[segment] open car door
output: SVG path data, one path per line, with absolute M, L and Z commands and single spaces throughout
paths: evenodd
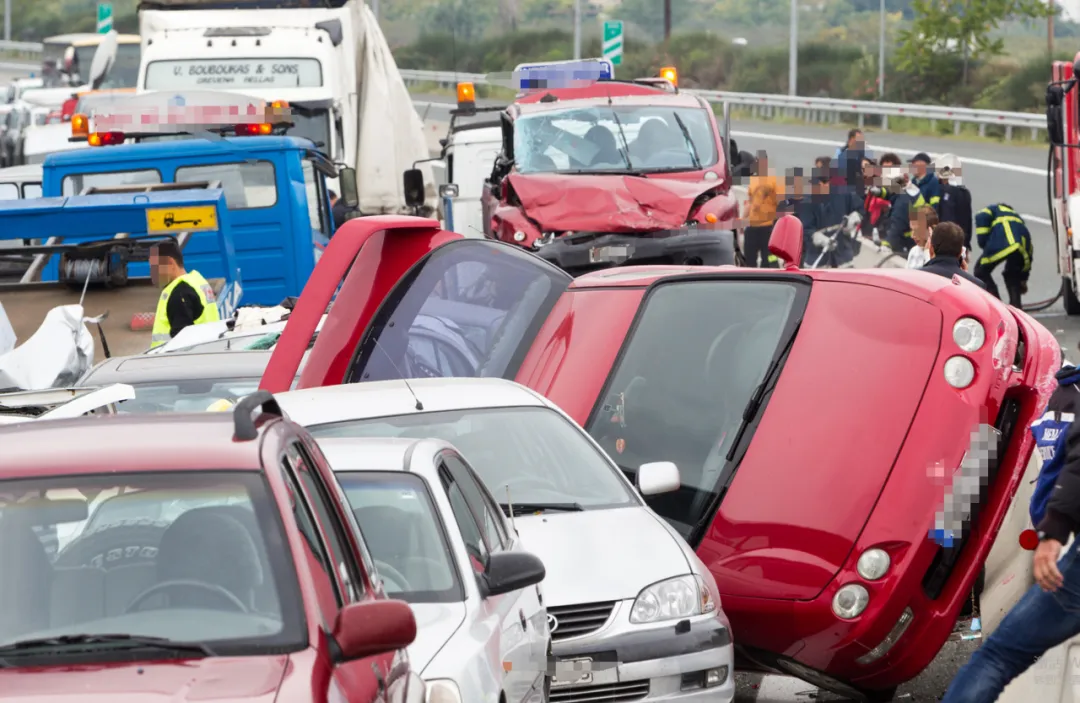
M 274 392 L 288 391 L 323 314 L 331 307 L 296 387 L 305 388 L 353 382 L 424 377 L 514 377 L 533 339 L 572 279 L 567 273 L 516 246 L 492 240 L 470 238 L 440 229 L 438 221 L 398 215 L 351 219 L 338 230 L 305 287 L 264 374 L 260 388 Z

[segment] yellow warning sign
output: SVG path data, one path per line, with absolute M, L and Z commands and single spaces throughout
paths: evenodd
M 146 209 L 147 234 L 162 234 L 201 231 L 216 231 L 218 226 L 215 206 L 198 206 L 192 207 Z

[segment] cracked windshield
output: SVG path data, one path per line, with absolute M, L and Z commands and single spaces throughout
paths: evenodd
M 697 170 L 717 164 L 719 151 L 716 146 L 710 113 L 701 108 L 664 108 L 647 106 L 604 105 L 578 109 L 555 110 L 523 115 L 515 121 L 515 158 L 519 173 L 592 172 L 643 172 Z

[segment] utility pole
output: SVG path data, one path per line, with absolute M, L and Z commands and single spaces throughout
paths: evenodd
M 4 41 L 11 41 L 11 8 L 12 0 L 5 0 L 4 19 Z
M 574 0 L 574 59 L 577 60 L 581 59 L 581 0 Z
M 1049 8 L 1050 15 L 1049 13 L 1047 18 L 1048 28 L 1048 53 L 1052 61 L 1053 60 L 1054 32 L 1054 15 L 1056 8 L 1052 2 Z
M 371 5 L 373 14 L 377 22 L 379 21 L 380 13 L 380 0 L 371 0 Z M 9 2 L 11 0 L 6 0 Z
M 878 95 L 880 99 L 884 97 L 885 64 L 886 58 L 886 9 L 885 0 L 881 0 L 880 5 L 879 69 L 878 76 Z
M 670 39 L 672 24 L 671 0 L 664 0 L 664 39 L 665 43 Z
M 789 95 L 793 96 L 797 95 L 798 46 L 798 0 L 791 0 L 791 10 L 789 38 L 790 39 L 789 54 Z

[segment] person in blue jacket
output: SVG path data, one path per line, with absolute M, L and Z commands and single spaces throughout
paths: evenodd
M 1043 519 L 1052 491 L 1065 460 L 1065 438 L 1069 427 L 1075 420 L 1080 407 L 1080 368 L 1066 364 L 1056 373 L 1058 387 L 1051 396 L 1045 413 L 1030 426 L 1043 463 L 1030 503 L 1029 510 L 1033 525 L 1038 525 Z
M 936 209 L 939 205 L 942 193 L 942 188 L 939 178 L 930 168 L 931 160 L 928 154 L 920 152 L 909 161 L 912 171 L 912 182 L 919 190 L 927 204 Z
M 856 254 L 854 238 L 839 229 L 851 213 L 858 211 L 860 202 L 848 188 L 831 189 L 830 182 L 833 175 L 830 168 L 814 168 L 811 195 L 796 206 L 794 215 L 802 222 L 804 241 L 804 265 L 811 266 L 817 261 L 829 239 L 835 237 L 836 247 L 822 258 L 817 267 L 839 267 L 852 262 Z M 820 231 L 835 226 L 836 230 L 826 233 Z
M 975 214 L 975 236 L 982 251 L 973 274 L 985 283 L 988 291 L 1000 299 L 999 291 L 992 277 L 995 268 L 1004 261 L 1003 277 L 1011 306 L 1020 308 L 1022 294 L 1026 293 L 1033 255 L 1033 242 L 1025 223 L 1016 211 L 1006 204 L 992 204 Z
M 920 191 L 908 174 L 898 167 L 883 169 L 883 175 L 886 180 L 885 185 L 889 188 L 891 205 L 888 218 L 885 224 L 885 235 L 882 243 L 895 253 L 906 259 L 911 248 L 914 244 L 913 234 L 911 226 L 910 213 L 928 205 Z

